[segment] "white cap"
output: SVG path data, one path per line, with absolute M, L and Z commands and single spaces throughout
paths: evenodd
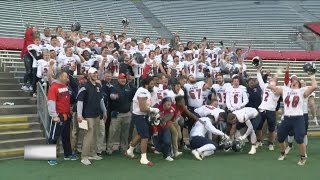
M 90 67 L 88 71 L 88 74 L 92 74 L 96 72 L 98 72 L 98 70 L 96 68 L 92 67 Z
M 90 48 L 87 48 L 83 49 L 81 54 L 85 51 L 87 51 L 91 54 L 92 53 Z
M 290 80 L 295 77 L 296 78 L 298 78 L 297 75 L 294 74 L 290 76 Z

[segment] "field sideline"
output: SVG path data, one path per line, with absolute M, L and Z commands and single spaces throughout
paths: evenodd
M 222 180 L 226 179 L 231 180 L 295 180 L 314 180 L 319 179 L 320 157 L 320 138 L 312 138 L 308 147 L 308 157 L 307 164 L 302 167 L 297 165 L 298 158 L 297 145 L 284 162 L 277 161 L 279 154 L 278 146 L 273 153 L 267 150 L 267 146 L 259 147 L 256 155 L 248 155 L 249 146 L 247 145 L 243 152 L 238 153 L 232 152 L 219 152 L 213 156 L 200 161 L 195 160 L 189 152 L 184 152 L 184 154 L 173 162 L 167 162 L 162 159 L 162 156 L 153 154 L 148 157 L 156 163 L 155 167 L 148 167 L 140 165 L 138 159 L 132 160 L 123 156 L 118 153 L 111 156 L 104 156 L 103 161 L 93 161 L 93 165 L 86 167 L 81 164 L 79 160 L 75 162 L 59 160 L 59 164 L 53 167 L 49 166 L 46 161 L 25 161 L 22 159 L 4 161 L 0 161 L 0 175 L 2 180 L 38 179 L 47 180 L 62 180 L 66 179 L 85 180 L 93 180 L 98 179 L 109 180 L 126 180 L 130 179 L 135 180 L 139 179 L 158 180 L 209 180 L 218 179 Z

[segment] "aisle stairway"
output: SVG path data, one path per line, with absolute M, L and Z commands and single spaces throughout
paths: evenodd
M 20 60 L 17 52 L 5 53 L 1 50 L 0 55 L 1 66 L 0 69 L 0 159 L 14 158 L 23 156 L 23 150 L 25 145 L 40 144 L 44 144 L 45 142 L 44 134 L 37 114 L 37 110 L 36 99 L 31 97 L 29 92 L 20 91 L 24 67 Z M 7 102 L 15 104 L 13 105 L 2 105 Z

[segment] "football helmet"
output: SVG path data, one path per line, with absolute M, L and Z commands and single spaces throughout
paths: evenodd
M 309 74 L 307 75 L 312 75 L 316 73 L 317 71 L 316 67 L 314 62 L 308 62 L 303 65 L 303 70 L 307 73 Z
M 262 66 L 262 60 L 259 56 L 255 56 L 252 60 L 252 63 L 254 67 L 258 68 Z
M 233 141 L 230 139 L 222 139 L 219 145 L 220 149 L 221 149 L 226 152 L 230 151 L 232 149 Z
M 124 17 L 121 22 L 122 22 L 123 27 L 124 26 L 128 26 L 129 24 L 129 20 L 125 17 Z
M 81 27 L 80 23 L 78 22 L 74 22 L 71 26 L 71 31 L 79 31 Z
M 138 52 L 134 54 L 133 57 L 138 64 L 143 64 L 145 60 L 144 61 L 144 57 L 141 55 L 142 54 Z
M 232 149 L 233 151 L 238 152 L 242 151 L 243 147 L 243 144 L 240 140 L 236 139 L 232 142 Z
M 159 113 L 151 112 L 150 112 L 148 116 L 148 122 L 152 125 L 156 125 L 156 126 L 160 124 L 160 114 Z

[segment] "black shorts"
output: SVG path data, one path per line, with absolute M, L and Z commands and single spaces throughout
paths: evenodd
M 136 128 L 137 132 L 141 137 L 143 139 L 149 138 L 150 134 L 149 133 L 149 125 L 148 121 L 146 117 L 146 115 L 138 115 L 132 114 L 132 121 Z
M 284 116 L 284 119 L 279 126 L 277 134 L 279 143 L 283 143 L 287 137 L 290 133 L 291 132 L 293 132 L 293 134 L 297 143 L 297 144 L 301 144 L 304 142 L 305 130 L 305 123 L 304 116 Z

